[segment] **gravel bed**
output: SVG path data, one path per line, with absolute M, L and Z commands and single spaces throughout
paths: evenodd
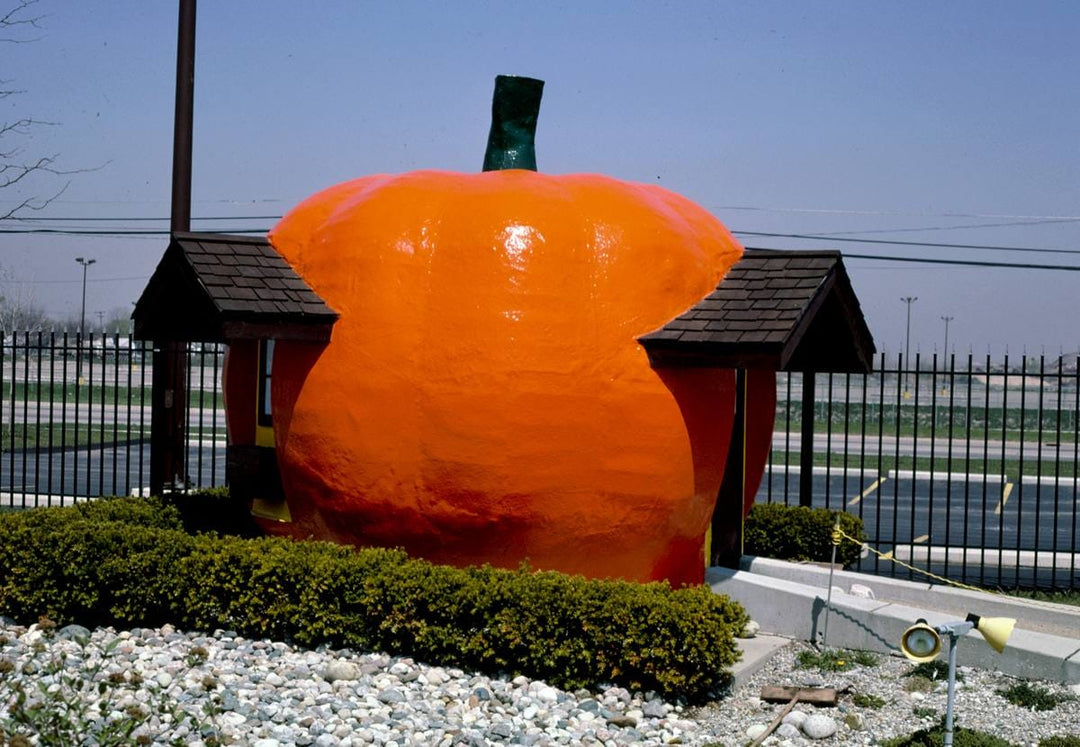
M 76 703 L 73 719 L 87 735 L 101 733 L 108 723 L 142 721 L 129 738 L 131 744 L 242 745 L 316 745 L 320 747 L 375 744 L 389 747 L 520 744 L 525 745 L 744 745 L 784 707 L 755 698 L 763 685 L 832 686 L 843 690 L 838 708 L 795 707 L 806 723 L 784 725 L 764 743 L 776 745 L 867 745 L 935 723 L 945 711 L 945 686 L 938 682 L 930 693 L 908 692 L 908 661 L 882 656 L 879 665 L 826 674 L 796 668 L 797 642 L 782 650 L 740 691 L 702 707 L 686 707 L 616 687 L 597 692 L 566 692 L 526 677 L 492 678 L 382 654 L 294 647 L 280 642 L 246 639 L 226 630 L 209 635 L 177 632 L 173 628 L 89 631 L 76 625 L 50 632 L 0 619 L 0 724 L 11 716 L 13 693 L 20 688 L 55 714 Z M 1026 747 L 1049 735 L 1080 734 L 1080 701 L 1066 702 L 1047 712 L 1036 712 L 1011 705 L 994 692 L 1017 681 L 998 673 L 961 668 L 966 681 L 958 687 L 958 724 L 984 730 Z M 881 698 L 882 707 L 855 706 L 854 694 Z M 1053 693 L 1075 694 L 1077 689 L 1042 682 Z M 814 740 L 807 733 L 829 731 L 836 733 Z

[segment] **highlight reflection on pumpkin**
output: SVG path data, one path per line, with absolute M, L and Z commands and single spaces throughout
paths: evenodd
M 315 194 L 287 215 L 269 234 L 273 245 L 340 316 L 325 350 L 279 340 L 274 353 L 272 405 L 278 461 L 292 522 L 265 524 L 269 531 L 370 545 L 397 546 L 441 563 L 516 566 L 526 557 L 534 567 L 643 580 L 666 578 L 677 584 L 702 580 L 703 541 L 722 475 L 732 424 L 734 376 L 731 371 L 700 369 L 656 372 L 635 339 L 679 314 L 710 293 L 742 249 L 717 219 L 688 200 L 656 186 L 627 183 L 599 175 L 552 176 L 516 168 L 469 174 L 429 171 L 364 177 Z M 772 402 L 750 417 L 772 423 Z

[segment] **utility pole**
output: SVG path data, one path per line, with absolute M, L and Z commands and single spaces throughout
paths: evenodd
M 948 337 L 949 323 L 956 317 L 950 316 L 942 316 L 940 317 L 944 322 L 944 339 L 943 354 L 948 356 Z
M 186 487 L 187 349 L 182 341 L 154 341 L 152 389 L 150 482 L 151 494 L 160 495 L 168 488 Z M 179 4 L 172 186 L 170 233 L 190 231 L 192 167 L 193 97 L 194 89 L 196 0 L 180 0 Z
M 917 297 L 904 297 L 899 299 L 907 305 L 907 315 L 905 344 L 905 376 L 904 381 L 905 397 L 909 397 L 910 393 L 907 390 L 907 385 L 908 379 L 906 372 L 911 367 L 910 360 L 910 340 L 911 318 L 911 307 L 914 302 L 918 300 Z

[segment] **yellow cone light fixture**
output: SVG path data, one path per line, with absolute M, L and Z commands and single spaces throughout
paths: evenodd
M 1002 653 L 1016 623 L 1016 619 L 1003 617 L 985 617 L 969 614 L 967 620 L 973 622 L 975 629 L 979 631 L 988 644 L 998 653 Z

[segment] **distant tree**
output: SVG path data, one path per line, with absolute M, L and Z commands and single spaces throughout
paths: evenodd
M 25 332 L 34 333 L 51 327 L 51 321 L 42 308 L 35 303 L 33 291 L 22 284 L 11 281 L 9 272 L 0 269 L 0 329 L 6 336 L 16 332 Z
M 130 308 L 119 307 L 115 307 L 108 312 L 104 326 L 105 331 L 109 334 L 116 334 L 125 335 L 131 333 L 133 326 L 133 322 Z

